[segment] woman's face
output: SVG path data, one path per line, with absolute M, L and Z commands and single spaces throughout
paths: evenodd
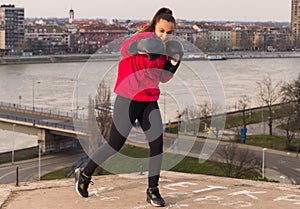
M 156 23 L 155 28 L 155 32 L 156 36 L 162 40 L 164 42 L 165 42 L 171 39 L 173 34 L 174 34 L 175 26 L 173 22 L 169 22 L 163 19 L 161 19 Z

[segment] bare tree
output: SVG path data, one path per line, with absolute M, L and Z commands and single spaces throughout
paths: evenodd
M 228 46 L 227 41 L 223 38 L 222 37 L 218 43 L 216 43 L 216 51 L 221 52 L 228 51 Z
M 246 127 L 247 125 L 246 118 L 246 108 L 249 106 L 250 102 L 250 98 L 246 95 L 242 95 L 238 101 L 238 108 L 241 112 L 242 110 L 243 123 L 243 127 L 247 128 Z
M 108 137 L 112 121 L 112 106 L 110 102 L 111 94 L 110 88 L 105 82 L 101 82 L 98 87 L 97 89 L 97 93 L 94 99 L 91 96 L 89 99 L 89 110 L 88 114 L 89 122 L 89 129 L 91 130 L 89 142 L 89 151 L 90 153 L 94 151 L 105 142 L 105 141 Z M 98 174 L 102 174 L 103 172 L 103 168 L 99 167 L 95 170 Z M 99 133 L 100 130 L 100 135 Z
M 217 165 L 223 170 L 223 171 L 227 177 L 242 178 L 247 178 L 252 177 L 257 175 L 257 173 L 260 173 L 261 164 L 261 160 L 253 153 L 248 150 L 250 149 L 241 149 L 234 143 L 232 143 L 225 146 L 221 146 L 217 153 L 220 157 L 221 158 L 223 163 Z
M 281 90 L 282 98 L 282 102 L 289 103 L 285 109 L 287 116 L 286 118 L 282 119 L 282 123 L 281 124 L 284 129 L 285 129 L 287 138 L 287 145 L 290 145 L 293 138 L 295 138 L 295 132 L 300 130 L 300 74 L 297 79 L 292 83 L 286 83 L 282 86 Z
M 205 100 L 204 104 L 200 105 L 199 107 L 199 111 L 200 119 L 202 119 L 201 123 L 200 124 L 200 130 L 204 130 L 201 128 L 201 124 L 205 124 L 204 129 L 208 127 L 210 122 L 208 119 L 211 114 L 212 110 L 210 109 L 212 109 L 208 102 L 206 101 Z M 204 131 L 206 131 L 205 129 Z
M 88 124 L 89 130 L 88 147 L 86 147 L 86 148 L 90 154 L 94 152 L 101 144 L 101 136 L 99 136 L 98 131 L 98 127 L 95 121 L 96 121 L 95 112 L 95 106 L 94 99 L 90 96 L 89 96 L 88 115 Z
M 95 101 L 97 112 L 97 123 L 100 130 L 102 136 L 106 139 L 107 139 L 111 125 L 112 119 L 112 105 L 110 99 L 111 101 L 111 93 L 110 86 L 105 83 L 106 82 L 101 82 L 98 87 L 96 96 L 95 97 Z
M 209 50 L 210 46 L 211 38 L 210 39 L 209 35 L 204 35 L 201 37 L 197 37 L 196 42 L 195 40 L 195 44 L 201 51 L 206 52 Z
M 210 105 L 208 104 L 210 103 L 206 102 L 202 105 L 200 105 L 200 113 L 202 120 L 203 118 L 203 122 L 207 127 L 209 124 L 210 128 L 207 130 L 209 134 L 210 133 L 211 133 L 214 139 L 219 139 L 219 137 L 222 129 L 223 130 L 224 129 L 225 121 L 225 115 L 227 115 L 223 112 L 222 111 L 222 107 L 218 104 L 214 103 Z
M 204 120 L 208 120 L 206 119 L 211 115 L 212 109 L 208 102 L 207 101 L 202 105 L 200 105 L 200 117 L 204 118 Z
M 200 116 L 199 109 L 195 106 L 189 106 L 187 109 L 188 114 L 188 118 L 190 118 L 189 123 L 189 129 L 193 131 L 195 135 L 198 133 L 199 129 L 199 124 Z
M 269 113 L 268 123 L 269 129 L 269 135 L 273 135 L 272 130 L 273 115 L 272 106 L 280 99 L 281 93 L 281 86 L 282 82 L 281 81 L 277 82 L 274 83 L 271 78 L 270 74 L 267 75 L 269 76 L 264 76 L 262 80 L 257 82 L 258 88 L 259 100 L 260 98 L 261 102 L 267 106 Z

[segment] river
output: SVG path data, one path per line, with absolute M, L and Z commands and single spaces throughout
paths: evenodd
M 163 116 L 163 121 L 174 120 L 176 110 L 184 108 L 182 105 L 175 105 L 181 101 L 185 101 L 184 105 L 188 106 L 189 103 L 193 103 L 190 98 L 194 97 L 198 105 L 210 100 L 211 95 L 215 93 L 213 91 L 217 88 L 217 93 L 224 93 L 227 111 L 234 110 L 237 102 L 241 95 L 247 95 L 250 99 L 250 107 L 260 106 L 257 83 L 270 73 L 273 82 L 291 82 L 296 79 L 300 72 L 300 58 L 267 58 L 265 59 L 231 59 L 220 61 L 184 61 L 179 72 L 177 72 L 173 80 L 166 84 L 162 84 L 162 95 L 159 102 Z M 96 81 L 104 77 L 113 86 L 117 71 L 117 62 L 111 61 L 104 61 L 102 62 L 94 62 L 84 63 L 80 62 L 68 63 L 32 64 L 6 65 L 0 65 L 0 101 L 24 105 L 46 108 L 53 110 L 68 111 L 72 111 L 72 102 L 78 102 L 80 107 L 82 101 L 87 99 L 81 96 L 85 91 L 83 87 L 85 85 L 91 89 L 96 89 Z M 15 149 L 36 146 L 36 137 L 15 133 Z M 10 139 L 12 136 L 12 132 L 0 130 L 0 152 L 8 151 L 12 149 L 12 144 Z M 73 99 L 73 92 L 76 91 L 76 84 L 81 82 L 85 80 L 84 85 L 78 85 L 80 94 Z M 217 86 L 209 86 L 213 83 L 217 83 Z

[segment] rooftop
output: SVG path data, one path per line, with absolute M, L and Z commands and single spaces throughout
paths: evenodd
M 218 177 L 192 174 L 178 173 L 167 171 L 161 172 L 160 191 L 167 204 L 166 208 L 203 208 L 207 209 L 240 208 L 273 208 L 271 209 L 281 208 L 290 209 L 295 208 L 299 208 L 300 202 L 300 186 L 296 185 L 280 184 Z M 132 173 L 128 174 L 98 176 L 93 178 L 94 184 L 90 186 L 90 197 L 86 199 L 78 196 L 75 191 L 74 186 L 74 179 L 33 182 L 34 183 L 23 183 L 18 187 L 11 185 L 0 185 L 0 208 L 7 209 L 18 209 L 22 208 L 39 209 L 51 209 L 62 208 L 66 209 L 83 208 L 87 209 L 102 208 L 130 209 L 153 208 L 145 200 L 145 191 L 147 187 L 147 174 Z

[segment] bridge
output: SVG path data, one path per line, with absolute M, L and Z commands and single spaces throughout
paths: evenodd
M 82 113 L 81 115 L 74 113 L 66 112 L 49 110 L 49 109 L 33 107 L 15 104 L 10 103 L 0 102 L 0 129 L 4 130 L 13 131 L 30 135 L 34 135 L 38 137 L 38 142 L 41 147 L 42 152 L 58 151 L 62 148 L 73 147 L 78 145 L 78 137 L 88 137 L 88 136 L 84 129 L 80 127 L 74 127 L 74 120 L 76 120 L 76 124 L 85 123 L 85 117 Z

